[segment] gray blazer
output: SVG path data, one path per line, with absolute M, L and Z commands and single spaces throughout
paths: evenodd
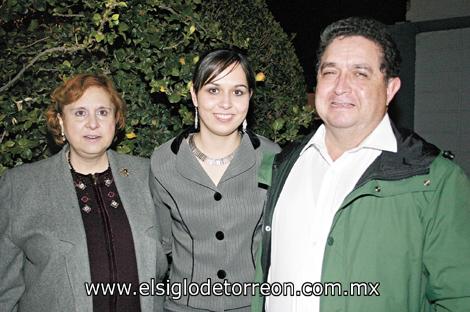
M 173 140 L 162 145 L 155 150 L 151 159 L 151 189 L 157 209 L 157 216 L 161 224 L 163 244 L 165 251 L 172 254 L 173 260 L 170 273 L 171 283 L 184 286 L 184 282 L 201 284 L 208 281 L 220 283 L 226 280 L 231 283 L 245 283 L 254 281 L 254 257 L 260 241 L 261 216 L 266 193 L 266 189 L 259 186 L 258 179 L 258 169 L 264 155 L 280 152 L 279 146 L 266 139 L 252 134 L 243 136 L 241 143 L 234 157 L 217 186 L 212 181 L 191 152 L 187 143 L 181 135 Z M 166 311 L 214 311 L 235 310 L 240 311 L 249 310 L 251 298 L 247 296 L 190 295 L 186 293 L 180 297 L 168 298 L 164 304 Z
M 66 146 L 62 151 L 48 159 L 25 165 L 7 171 L 0 181 L 0 312 L 14 311 L 39 312 L 63 311 L 92 312 L 92 297 L 86 295 L 84 283 L 90 281 L 90 274 L 86 236 L 75 190 L 66 158 Z M 139 281 L 151 283 L 151 279 L 160 280 L 166 272 L 167 262 L 160 243 L 154 208 L 148 185 L 149 163 L 146 159 L 119 154 L 113 151 L 107 151 L 108 157 L 117 188 L 128 218 L 133 236 L 138 269 Z M 160 311 L 162 298 L 155 296 L 140 296 L 142 311 Z

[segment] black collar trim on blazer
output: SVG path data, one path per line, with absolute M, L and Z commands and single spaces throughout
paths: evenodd
M 177 136 L 176 136 L 171 145 L 171 151 L 175 154 L 177 154 L 179 150 L 181 144 L 183 140 L 187 138 L 189 134 L 194 133 L 196 133 L 195 129 L 191 127 L 191 128 L 186 129 L 183 131 Z M 246 132 L 245 132 L 249 137 L 254 149 L 257 149 L 260 145 L 260 141 L 256 134 L 255 134 L 250 130 L 246 130 Z

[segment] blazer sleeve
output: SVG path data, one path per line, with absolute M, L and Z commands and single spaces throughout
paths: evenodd
M 424 272 L 428 277 L 428 284 L 426 292 L 427 297 L 436 312 L 450 311 L 457 312 L 469 311 L 470 303 L 470 181 L 463 171 L 456 165 L 446 172 L 439 181 L 431 181 L 439 184 L 429 203 L 428 209 L 432 214 L 431 220 L 426 229 L 426 238 L 423 251 Z
M 15 203 L 13 181 L 8 172 L 0 178 L 0 257 L 0 311 L 11 312 L 18 310 L 18 304 L 25 288 L 25 284 L 22 272 L 23 269 L 24 257 L 22 250 L 12 241 L 11 234 L 11 228 L 13 207 Z
M 157 180 L 152 171 L 151 170 L 149 180 L 150 188 L 156 212 L 157 222 L 159 224 L 160 236 L 163 249 L 165 254 L 170 255 L 172 251 L 172 239 L 171 224 L 172 222 L 170 209 L 164 203 L 161 199 L 160 192 L 166 191 L 160 184 Z

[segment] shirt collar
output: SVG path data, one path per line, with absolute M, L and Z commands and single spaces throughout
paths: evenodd
M 397 141 L 392 129 L 390 119 L 386 113 L 382 120 L 378 125 L 359 145 L 350 151 L 357 150 L 364 148 L 374 149 L 382 151 L 397 152 Z M 311 147 L 315 147 L 321 153 L 326 151 L 325 138 L 325 134 L 326 130 L 323 123 L 317 130 L 313 137 L 309 141 L 304 147 L 301 151 L 300 155 L 302 155 L 305 151 Z

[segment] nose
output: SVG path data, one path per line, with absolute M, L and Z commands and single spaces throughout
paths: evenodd
M 89 114 L 87 118 L 87 124 L 86 122 L 87 127 L 91 129 L 95 129 L 99 127 L 99 123 L 96 114 Z
M 232 94 L 229 92 L 227 92 L 222 96 L 221 101 L 219 104 L 222 108 L 227 109 L 231 108 L 232 106 L 232 97 L 231 99 Z
M 352 90 L 350 86 L 348 77 L 346 73 L 342 73 L 338 75 L 338 76 L 335 88 L 335 93 L 338 95 L 346 93 Z

